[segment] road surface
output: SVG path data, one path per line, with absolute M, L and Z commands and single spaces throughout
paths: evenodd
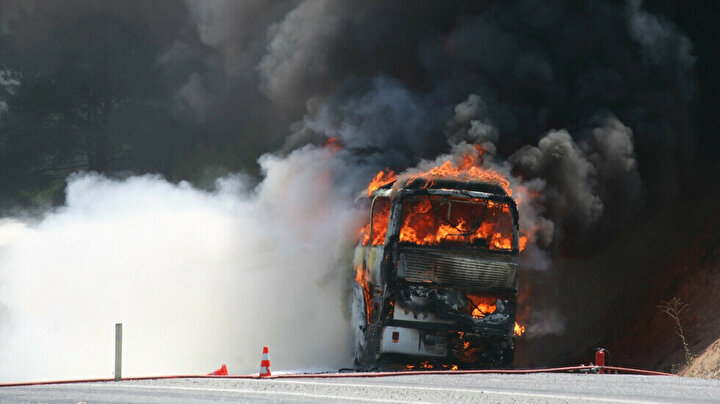
M 545 373 L 541 374 L 457 374 L 396 376 L 377 378 L 324 378 L 260 380 L 256 379 L 178 379 L 66 384 L 0 388 L 0 402 L 127 403 L 224 402 L 248 402 L 252 403 L 285 402 L 313 403 L 322 402 L 412 403 L 483 402 L 511 403 L 586 402 L 656 403 L 661 402 L 720 402 L 720 380 L 709 380 L 663 376 L 568 374 Z

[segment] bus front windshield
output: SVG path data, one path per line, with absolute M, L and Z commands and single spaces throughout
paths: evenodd
M 402 203 L 402 222 L 399 238 L 400 243 L 410 243 L 418 245 L 470 246 L 495 250 L 512 250 L 513 232 L 513 223 L 512 216 L 509 206 L 505 203 L 476 198 L 453 196 L 423 195 L 407 197 Z

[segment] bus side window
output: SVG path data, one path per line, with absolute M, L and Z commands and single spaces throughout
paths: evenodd
M 372 246 L 382 246 L 384 243 L 387 231 L 390 211 L 390 198 L 386 197 L 376 197 L 373 202 L 371 220 L 371 232 L 370 236 L 372 241 Z

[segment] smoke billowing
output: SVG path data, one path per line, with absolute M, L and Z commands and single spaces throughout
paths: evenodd
M 87 173 L 70 178 L 66 205 L 46 215 L 38 224 L 5 219 L 0 224 L 0 261 L 2 268 L 0 327 L 0 381 L 78 377 L 112 377 L 115 321 L 124 323 L 123 375 L 187 373 L 207 373 L 225 362 L 234 373 L 255 373 L 263 344 L 271 346 L 273 358 L 284 370 L 337 368 L 351 364 L 348 308 L 343 304 L 349 289 L 348 252 L 358 221 L 347 197 L 337 192 L 329 178 L 327 163 L 331 156 L 324 150 L 302 149 L 281 160 L 268 156 L 261 160 L 266 179 L 255 188 L 249 188 L 242 176 L 220 179 L 214 192 L 201 191 L 184 182 L 176 186 L 151 175 L 118 181 Z
M 118 159 L 97 170 L 110 175 L 121 171 L 126 179 L 118 181 L 91 174 L 69 178 L 66 202 L 34 224 L 3 223 L 3 230 L 20 229 L 21 234 L 0 248 L 3 313 L 0 332 L 16 344 L 0 353 L 16 360 L 31 349 L 17 342 L 37 338 L 34 331 L 63 334 L 72 342 L 87 317 L 107 322 L 105 329 L 125 315 L 140 320 L 147 344 L 134 351 L 137 372 L 201 371 L 223 361 L 252 371 L 256 347 L 270 342 L 274 358 L 283 358 L 286 367 L 337 367 L 349 359 L 346 290 L 348 255 L 357 220 L 351 201 L 375 173 L 387 167 L 401 172 L 456 158 L 474 144 L 483 145 L 484 164 L 509 178 L 520 208 L 521 229 L 534 236 L 521 258 L 526 275 L 522 302 L 530 306 L 528 336 L 561 335 L 569 328 L 557 301 L 563 276 L 552 269 L 554 258 L 589 254 L 589 249 L 629 224 L 648 201 L 669 198 L 680 189 L 681 167 L 695 157 L 696 137 L 689 124 L 689 107 L 695 93 L 693 45 L 675 24 L 646 10 L 642 1 L 595 0 L 572 3 L 556 0 L 432 2 L 342 1 L 187 1 L 170 3 L 38 2 L 0 1 L 0 21 L 7 66 L 0 76 L 0 120 L 15 113 L 12 93 L 29 94 L 23 87 L 38 67 L 20 57 L 29 49 L 60 49 L 42 56 L 43 72 L 68 61 L 62 56 L 91 54 L 82 41 L 63 41 L 61 47 L 48 38 L 79 21 L 117 21 L 134 35 L 112 43 L 116 58 L 132 62 L 116 77 L 135 78 L 106 124 Z M 213 166 L 225 172 L 252 165 L 259 158 L 261 168 L 256 189 L 243 177 L 225 177 L 218 189 L 207 193 L 184 183 L 174 185 L 154 176 L 126 176 L 130 173 L 160 173 L 174 180 L 199 180 Z M 55 159 L 82 164 L 86 157 L 44 151 L 40 164 Z M 141 356 L 152 348 L 167 358 L 153 362 Z M 330 137 L 343 146 L 331 152 L 321 149 Z M 175 345 L 163 339 L 167 335 L 188 335 Z M 99 372 L 96 367 L 72 369 L 74 374 Z M 108 350 L 87 342 L 99 358 Z M 36 298 L 55 312 L 30 305 Z M 152 92 L 139 101 L 137 87 Z M 1 375 L 20 374 L 1 367 Z M 126 321 L 129 339 L 135 327 Z M 60 133 L 75 133 L 72 124 Z M 116 304 L 110 297 L 133 302 Z M 192 334 L 180 330 L 190 323 Z
M 409 5 L 384 2 L 292 1 L 267 2 L 193 1 L 157 4 L 122 5 L 112 2 L 67 1 L 63 2 L 6 0 L 2 3 L 8 73 L 29 69 L 30 48 L 38 50 L 38 59 L 50 67 L 66 63 L 62 53 L 83 55 L 103 50 L 116 60 L 135 59 L 152 65 L 119 70 L 118 78 L 148 77 L 154 81 L 130 81 L 135 86 L 152 89 L 153 102 L 162 110 L 147 118 L 139 110 L 124 119 L 143 118 L 145 126 L 154 127 L 163 116 L 158 132 L 178 124 L 198 133 L 187 146 L 207 147 L 212 143 L 234 146 L 247 167 L 263 152 L 278 150 L 284 142 L 286 151 L 326 137 L 339 135 L 347 147 L 349 163 L 401 170 L 449 150 L 446 137 L 456 142 L 455 106 L 466 109 L 476 128 L 466 133 L 470 142 L 489 135 L 495 142 L 498 155 L 506 158 L 525 145 L 536 145 L 548 132 L 566 130 L 576 142 L 601 125 L 597 122 L 612 117 L 632 130 L 635 149 L 644 151 L 636 161 L 650 191 L 667 194 L 668 186 L 677 187 L 677 164 L 693 157 L 694 140 L 688 126 L 687 108 L 695 89 L 691 74 L 694 61 L 692 44 L 672 22 L 646 11 L 639 0 L 623 2 L 600 0 L 571 4 L 562 1 L 480 2 L 441 3 L 422 0 Z M 82 41 L 63 41 L 57 32 L 82 22 L 103 20 L 128 27 L 90 48 Z M 132 153 L 160 154 L 151 140 L 132 139 Z M 112 128 L 121 139 L 138 126 Z M 174 137 L 162 138 L 165 143 L 191 136 L 178 129 Z M 239 165 L 226 156 L 216 156 L 215 164 Z M 172 161 L 163 171 L 176 176 L 178 161 Z M 82 28 L 90 32 L 104 32 L 101 25 Z M 147 47 L 133 48 L 141 36 Z M 135 87 L 115 89 L 136 94 Z M 43 54 L 43 46 L 60 50 Z M 152 172 L 152 161 L 141 169 Z M 599 203 L 587 200 L 588 208 Z

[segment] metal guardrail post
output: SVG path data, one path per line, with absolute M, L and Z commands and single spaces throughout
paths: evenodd
M 122 377 L 122 370 L 121 372 L 122 364 L 122 323 L 116 323 L 115 326 L 115 371 L 114 373 L 115 377 L 115 381 L 120 381 Z

